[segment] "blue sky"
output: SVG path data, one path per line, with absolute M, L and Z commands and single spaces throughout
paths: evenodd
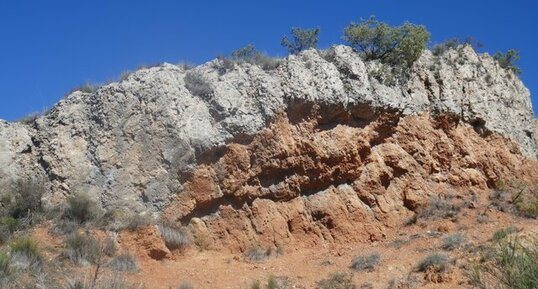
M 356 0 L 308 1 L 304 0 L 240 1 L 213 1 L 201 0 L 183 1 L 161 0 L 94 0 L 90 1 L 56 0 L 19 0 L 0 2 L 0 119 L 15 120 L 27 114 L 50 108 L 72 88 L 86 82 L 98 83 L 117 78 L 123 71 L 135 69 L 140 66 L 164 62 L 177 63 L 181 62 L 202 63 L 220 54 L 228 54 L 233 50 L 252 42 L 259 49 L 275 56 L 285 56 L 286 52 L 280 45 L 280 39 L 293 26 L 321 28 L 320 48 L 341 42 L 342 29 L 349 23 L 375 14 L 379 19 L 396 25 L 408 20 L 414 23 L 426 25 L 432 34 L 432 42 L 436 43 L 448 38 L 472 35 L 485 44 L 484 51 L 492 52 L 514 48 L 519 50 L 522 58 L 519 64 L 523 72 L 522 79 L 532 92 L 538 93 L 538 45 L 536 30 L 538 26 L 537 2 L 528 0 L 497 1 L 475 0 L 428 1 L 424 0 Z M 537 103 L 537 97 L 533 95 L 533 103 Z

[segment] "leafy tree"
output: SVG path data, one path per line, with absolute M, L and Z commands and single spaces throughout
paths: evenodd
M 281 45 L 288 49 L 289 54 L 296 54 L 304 50 L 311 48 L 315 48 L 319 40 L 320 29 L 318 28 L 305 29 L 301 28 L 295 27 L 291 29 L 292 40 L 289 39 L 288 36 L 284 36 L 281 41 Z
M 379 60 L 384 63 L 401 66 L 410 67 L 420 56 L 425 48 L 430 38 L 430 34 L 426 28 L 421 25 L 417 25 L 407 22 L 400 26 L 390 26 L 389 24 L 379 21 L 372 15 L 368 20 L 364 20 L 357 24 L 353 22 L 345 28 L 343 39 L 360 52 L 366 60 Z
M 493 57 L 499 64 L 502 68 L 507 69 L 512 71 L 517 75 L 521 74 L 521 70 L 514 62 L 518 61 L 520 58 L 519 52 L 518 51 L 513 49 L 509 49 L 506 53 L 498 52 L 493 55 Z

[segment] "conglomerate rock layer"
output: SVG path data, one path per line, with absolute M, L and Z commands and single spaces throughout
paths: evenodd
M 218 161 L 199 165 L 184 186 L 184 192 L 176 196 L 165 211 L 164 218 L 190 227 L 195 239 L 203 239 L 215 248 L 242 251 L 258 246 L 266 248 L 276 247 L 293 248 L 326 245 L 336 242 L 343 244 L 379 240 L 389 234 L 391 228 L 398 228 L 419 208 L 434 197 L 449 198 L 457 196 L 472 204 L 472 198 L 487 198 L 495 182 L 515 178 L 531 181 L 538 171 L 537 163 L 522 156 L 515 143 L 496 134 L 482 135 L 450 116 L 442 115 L 433 117 L 427 113 L 416 116 L 400 116 L 382 113 L 367 122 L 354 123 L 349 115 L 342 115 L 328 122 L 313 109 L 314 113 L 304 119 L 293 121 L 283 112 L 267 128 L 260 131 L 251 142 L 244 144 L 229 144 Z

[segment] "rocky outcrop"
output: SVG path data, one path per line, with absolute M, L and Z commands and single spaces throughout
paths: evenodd
M 190 227 L 194 235 L 209 238 L 213 248 L 243 251 L 253 247 L 272 247 L 299 248 L 339 243 L 344 244 L 380 240 L 394 228 L 400 227 L 419 208 L 435 196 L 458 196 L 471 202 L 471 197 L 487 198 L 496 181 L 510 179 L 514 177 L 530 181 L 538 172 L 538 164 L 521 156 L 516 145 L 507 139 L 494 134 L 484 138 L 473 129 L 465 126 L 450 116 L 432 116 L 428 114 L 400 117 L 381 113 L 367 124 L 357 125 L 343 120 L 335 125 L 327 126 L 315 112 L 311 117 L 294 124 L 287 115 L 279 115 L 273 124 L 258 133 L 249 144 L 230 144 L 225 153 L 217 162 L 199 165 L 184 186 L 184 192 L 175 196 L 163 217 Z
M 477 54 L 469 47 L 449 51 L 441 56 L 434 56 L 427 50 L 413 68 L 408 81 L 389 85 L 380 63 L 366 63 L 348 46 L 336 46 L 326 51 L 310 50 L 285 58 L 276 70 L 266 71 L 255 65 L 232 63 L 217 59 L 192 69 L 169 64 L 136 71 L 121 81 L 104 85 L 93 93 L 75 91 L 62 100 L 45 115 L 30 125 L 1 122 L 0 127 L 0 172 L 6 179 L 43 174 L 49 179 L 50 192 L 45 198 L 52 203 L 61 201 L 65 195 L 78 191 L 91 193 L 104 207 L 120 206 L 142 211 L 160 212 L 170 201 L 172 196 L 191 195 L 191 190 L 204 165 L 208 168 L 222 161 L 221 157 L 233 150 L 251 144 L 270 124 L 277 125 L 279 112 L 284 111 L 288 122 L 294 127 L 299 124 L 307 125 L 303 116 L 311 114 L 315 106 L 319 120 L 316 128 L 323 131 L 341 129 L 340 124 L 355 128 L 374 129 L 373 123 L 383 111 L 395 117 L 425 113 L 452 115 L 484 136 L 492 132 L 507 136 L 517 144 L 516 149 L 532 159 L 537 156 L 536 127 L 528 91 L 514 74 L 499 67 L 491 57 Z M 305 194 L 314 198 L 331 186 L 350 192 L 345 186 L 360 176 L 376 145 L 393 136 L 394 131 L 389 122 L 380 125 L 377 139 L 360 132 L 341 143 L 313 143 L 309 154 L 296 158 L 297 164 L 277 164 L 269 167 L 265 177 L 258 177 L 261 186 L 268 190 L 238 199 L 256 202 L 280 201 L 266 196 L 279 193 L 280 185 L 295 188 L 294 194 L 286 197 L 287 202 Z M 347 166 L 338 170 L 336 165 L 328 163 L 323 167 L 305 167 L 301 176 L 299 166 L 310 164 L 307 158 L 316 156 L 317 145 L 329 145 L 342 150 L 342 156 L 331 155 L 332 162 L 346 162 Z M 194 208 L 180 211 L 181 218 L 198 214 L 196 205 L 186 203 L 181 206 Z M 288 165 L 291 172 L 283 172 L 279 165 Z M 245 174 L 244 164 L 234 164 Z M 219 190 L 230 190 L 231 183 Z M 430 164 L 437 168 L 445 164 Z M 312 178 L 322 178 L 316 183 Z M 346 149 L 357 149 L 354 153 Z

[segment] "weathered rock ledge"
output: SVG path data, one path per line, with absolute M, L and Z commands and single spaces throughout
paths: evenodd
M 378 132 L 349 131 L 341 142 L 332 143 L 330 152 L 340 149 L 345 156 L 334 156 L 329 162 L 343 163 L 346 156 L 346 166 L 339 169 L 333 164 L 326 164 L 328 171 L 322 174 L 322 168 L 293 168 L 289 174 L 278 168 L 287 164 L 278 163 L 258 179 L 260 183 L 251 186 L 262 186 L 266 190 L 248 197 L 251 203 L 264 202 L 265 197 L 279 192 L 277 185 L 285 178 L 284 186 L 299 186 L 284 200 L 291 201 L 301 195 L 311 195 L 329 189 L 346 191 L 367 166 L 366 158 L 373 158 L 375 151 L 391 148 L 389 144 L 377 146 L 386 139 L 398 140 L 394 133 L 401 116 L 447 115 L 456 120 L 466 133 L 477 132 L 477 139 L 499 134 L 511 139 L 517 146 L 502 142 L 520 163 L 519 151 L 528 158 L 536 159 L 538 148 L 536 138 L 537 127 L 528 91 L 517 77 L 500 67 L 487 55 L 478 55 L 469 47 L 450 51 L 439 57 L 426 51 L 415 65 L 408 82 L 392 86 L 383 84 L 378 75 L 379 63 L 364 63 L 350 47 L 336 46 L 324 52 L 311 50 L 286 58 L 275 71 L 266 71 L 248 63 L 227 65 L 218 59 L 188 70 L 180 66 L 166 64 L 136 71 L 123 80 L 103 86 L 93 93 L 73 92 L 32 124 L 0 122 L 0 174 L 3 180 L 41 176 L 47 178 L 50 192 L 45 198 L 50 202 L 60 201 L 68 194 L 79 191 L 88 192 L 105 207 L 124 206 L 140 211 L 160 212 L 170 202 L 172 196 L 190 195 L 193 183 L 204 167 L 217 166 L 230 151 L 238 150 L 238 158 L 249 156 L 238 148 L 245 145 L 252 146 L 264 129 L 282 122 L 282 114 L 293 129 L 316 134 L 316 129 L 327 134 L 358 128 L 369 130 L 382 114 L 391 115 L 392 122 L 384 124 Z M 438 160 L 422 173 L 442 174 L 450 158 Z M 306 166 L 310 157 L 324 157 L 311 153 L 320 147 L 308 150 L 299 163 Z M 309 126 L 307 118 L 314 115 L 319 119 L 315 129 Z M 248 175 L 254 172 L 239 166 L 235 172 Z M 185 208 L 184 215 L 194 217 L 201 213 Z M 400 154 L 402 149 L 416 161 L 417 156 L 401 147 L 393 148 Z M 430 139 L 444 136 L 426 134 L 426 126 L 421 137 Z M 314 179 L 319 172 L 319 182 L 304 182 L 304 178 Z M 452 154 L 452 157 L 466 158 L 464 154 Z M 471 167 L 481 173 L 486 173 L 481 167 Z M 346 151 L 358 145 L 356 153 Z M 382 134 L 383 138 L 376 141 L 375 134 Z M 328 144 L 313 142 L 314 147 Z M 290 138 L 293 143 L 302 139 Z M 420 167 L 427 164 L 419 163 L 413 165 Z M 331 177 L 338 180 L 326 183 Z M 263 151 L 264 143 L 258 145 Z

